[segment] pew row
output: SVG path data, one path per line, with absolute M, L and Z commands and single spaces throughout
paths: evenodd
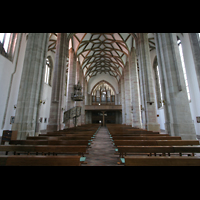
M 51 136 L 53 137 L 48 136 L 50 137 L 46 136 L 35 137 L 33 136 L 29 136 L 28 135 L 27 140 L 92 140 L 90 139 L 94 137 L 88 136 L 56 136 L 58 137 L 54 136 L 56 137 Z
M 161 157 L 152 157 L 134 156 L 125 156 L 125 166 L 200 166 L 200 158 L 198 157 L 169 157 L 165 156 Z
M 118 140 L 181 140 L 181 137 L 179 136 L 113 136 L 111 139 L 115 140 L 113 141 Z
M 179 153 L 181 157 L 182 153 L 192 153 L 193 157 L 194 155 L 194 153 L 200 153 L 200 146 L 117 146 L 118 150 L 119 154 L 120 152 L 120 157 L 126 156 L 127 153 L 146 153 L 150 155 L 150 157 L 153 152 L 156 156 L 156 153 L 162 153 L 163 155 L 168 154 L 170 157 L 170 153 Z
M 80 156 L 44 156 L 20 155 L 16 155 L 12 156 L 8 155 L 9 156 L 0 156 L 0 166 L 81 166 Z
M 88 145 L 88 147 L 92 144 L 87 140 L 11 140 L 9 143 L 9 144 L 14 145 Z
M 29 154 L 32 153 L 38 154 L 39 153 L 45 154 L 46 153 L 50 154 L 51 153 L 55 155 L 56 154 L 75 154 L 82 155 L 83 158 L 84 156 L 84 154 L 87 153 L 87 146 L 85 145 L 72 145 L 68 146 L 58 145 L 0 145 L 0 151 L 2 151 L 6 153 L 7 156 L 8 152 L 12 152 L 15 154 L 21 152 Z
M 171 146 L 175 145 L 179 146 L 184 145 L 199 145 L 199 141 L 197 140 L 115 140 L 114 143 L 114 145 L 119 146 Z

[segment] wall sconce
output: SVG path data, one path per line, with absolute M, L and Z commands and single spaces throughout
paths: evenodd
M 143 108 L 141 104 L 141 111 L 144 111 L 145 110 L 144 107 Z
M 45 104 L 45 100 L 40 100 L 40 105 L 43 104 Z
M 162 101 L 164 105 L 166 104 L 165 100 Z
M 133 111 L 133 106 L 131 106 L 131 110 Z
M 148 102 L 146 103 L 149 103 L 151 105 L 155 102 L 146 101 Z
M 165 100 L 161 100 L 158 102 L 163 103 L 164 106 L 166 104 Z

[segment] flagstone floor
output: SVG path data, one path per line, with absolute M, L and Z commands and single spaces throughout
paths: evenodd
M 82 166 L 120 166 L 116 163 L 119 162 L 119 155 L 115 155 L 115 149 L 108 133 L 106 127 L 101 127 L 96 135 L 94 140 L 92 141 L 91 148 L 88 149 L 89 154 L 86 154 L 86 160 L 87 164 L 82 164 Z

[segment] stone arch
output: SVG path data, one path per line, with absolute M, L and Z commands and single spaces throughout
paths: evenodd
M 104 82 L 110 86 L 113 90 L 116 96 L 116 94 L 117 94 L 115 89 L 112 85 L 112 83 L 111 85 L 108 81 L 104 80 L 102 80 L 100 81 L 94 85 L 91 91 L 91 95 L 93 92 L 93 91 L 97 85 L 98 85 Z

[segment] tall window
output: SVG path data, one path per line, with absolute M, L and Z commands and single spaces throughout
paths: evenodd
M 51 85 L 51 70 L 52 66 L 51 68 L 51 63 L 49 58 L 46 58 L 46 62 L 45 75 L 45 80 L 44 80 L 46 84 Z
M 198 40 L 200 40 L 200 33 L 197 33 L 198 37 Z
M 11 33 L 0 33 L 0 41 L 3 46 L 4 49 L 7 54 L 8 48 L 8 47 L 10 39 Z
M 157 105 L 158 109 L 163 107 L 163 97 L 162 93 L 161 82 L 159 70 L 157 59 L 157 57 L 155 57 L 153 65 L 154 72 L 155 78 L 155 89 L 156 93 Z
M 17 37 L 18 34 L 16 33 L 0 33 L 0 54 L 1 54 L 7 58 L 12 61 L 13 60 L 15 48 Z
M 187 77 L 185 65 L 183 54 L 181 40 L 180 41 L 179 37 L 177 37 L 177 42 L 179 49 L 179 51 L 181 59 L 182 66 L 184 77 L 185 82 L 186 86 L 187 96 L 188 96 L 188 100 L 191 101 L 191 99 L 189 89 Z
M 158 64 L 156 68 L 158 78 L 158 82 L 160 95 L 160 99 L 161 107 L 163 107 L 163 98 L 161 89 L 161 85 L 160 78 L 159 69 Z

